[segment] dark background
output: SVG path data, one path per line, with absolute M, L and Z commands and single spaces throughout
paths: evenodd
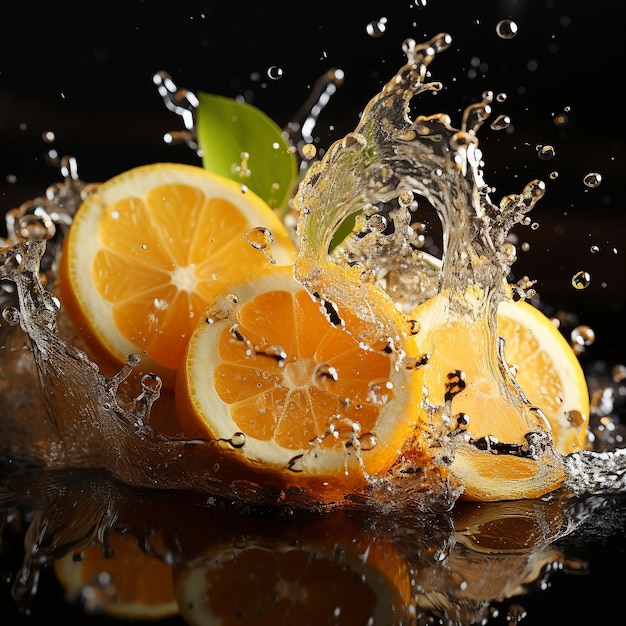
M 479 135 L 485 159 L 485 180 L 497 190 L 491 197 L 497 202 L 504 195 L 518 192 L 534 177 L 546 181 L 548 192 L 531 215 L 540 228 L 519 230 L 520 242 L 531 243 L 514 267 L 516 280 L 525 275 L 537 280 L 538 293 L 546 303 L 574 313 L 578 320 L 594 327 L 597 342 L 588 355 L 620 361 L 626 347 L 621 324 L 626 287 L 625 262 L 626 217 L 621 192 L 625 169 L 624 124 L 624 26 L 615 1 L 597 0 L 592 5 L 561 0 L 482 0 L 478 2 L 430 0 L 424 9 L 409 0 L 382 3 L 344 2 L 319 2 L 285 8 L 274 3 L 195 2 L 184 0 L 166 4 L 137 0 L 101 3 L 89 9 L 84 2 L 4 3 L 0 13 L 0 209 L 7 209 L 44 192 L 47 185 L 59 180 L 58 171 L 45 161 L 49 148 L 77 157 L 81 178 L 98 182 L 136 165 L 158 160 L 199 161 L 188 147 L 167 145 L 161 139 L 166 132 L 183 129 L 180 118 L 166 109 L 151 79 L 156 71 L 167 71 L 179 87 L 247 99 L 284 126 L 303 105 L 315 80 L 333 66 L 345 70 L 345 82 L 323 112 L 316 130 L 320 150 L 353 129 L 365 104 L 406 60 L 400 44 L 409 36 L 421 42 L 444 30 L 452 35 L 454 44 L 431 64 L 432 77 L 445 83 L 444 91 L 435 97 L 421 96 L 416 104 L 419 113 L 447 112 L 458 127 L 463 107 L 479 99 L 484 90 L 508 94 L 505 104 L 494 104 L 492 119 L 503 113 L 512 119 L 512 132 L 493 132 L 486 123 Z M 519 27 L 517 36 L 506 41 L 495 34 L 498 21 L 513 18 Z M 592 274 L 592 283 L 584 292 L 573 289 L 570 277 L 581 269 Z M 367 35 L 366 24 L 386 16 L 386 30 L 380 38 Z M 583 177 L 594 170 L 604 177 L 596 189 L 585 188 Z M 551 144 L 557 156 L 546 162 L 537 157 L 537 146 Z M 568 124 L 557 128 L 553 118 L 569 106 Z M 283 69 L 282 79 L 270 80 L 266 72 L 271 65 Z M 45 131 L 54 131 L 56 139 L 52 145 L 41 139 Z M 548 176 L 555 170 L 560 176 L 553 182 Z
M 485 160 L 485 180 L 496 189 L 492 199 L 520 191 L 534 177 L 546 181 L 547 193 L 530 215 L 540 228 L 519 230 L 520 241 L 531 245 L 514 266 L 515 280 L 525 274 L 536 281 L 542 301 L 595 328 L 596 341 L 581 358 L 587 364 L 597 360 L 611 364 L 626 361 L 626 331 L 624 327 L 626 224 L 623 189 L 625 177 L 624 93 L 625 33 L 621 3 L 611 0 L 577 3 L 567 0 L 430 0 L 424 9 L 410 1 L 283 3 L 206 2 L 182 0 L 167 3 L 132 0 L 124 2 L 3 2 L 0 11 L 0 210 L 12 209 L 59 180 L 59 171 L 45 160 L 48 149 L 77 157 L 81 179 L 99 182 L 138 164 L 167 160 L 200 163 L 188 147 L 165 145 L 163 134 L 183 128 L 179 118 L 166 109 L 151 79 L 155 71 L 166 70 L 179 87 L 246 99 L 284 126 L 300 108 L 317 78 L 333 66 L 345 70 L 345 82 L 323 112 L 316 130 L 320 150 L 353 129 L 365 104 L 404 62 L 401 42 L 409 36 L 421 42 L 444 30 L 452 35 L 454 44 L 431 64 L 432 77 L 446 86 L 438 96 L 418 98 L 418 113 L 448 112 L 458 127 L 463 107 L 478 100 L 485 89 L 508 94 L 505 104 L 494 104 L 494 117 L 502 113 L 511 116 L 513 132 L 493 132 L 486 126 L 478 133 Z M 558 579 L 548 607 L 529 603 L 527 624 L 586 623 L 593 613 L 601 624 L 617 585 L 605 567 L 624 563 L 623 543 L 614 539 L 595 547 L 596 573 L 591 577 Z M 520 28 L 515 38 L 504 41 L 495 34 L 498 21 L 512 17 Z M 570 277 L 579 270 L 587 270 L 593 278 L 588 289 L 576 291 Z M 386 31 L 380 38 L 367 35 L 366 24 L 386 16 Z M 592 190 L 583 185 L 583 177 L 594 170 L 602 175 L 602 185 Z M 550 162 L 538 159 L 536 146 L 552 144 L 557 154 Z M 568 124 L 557 128 L 553 118 L 569 106 Z M 271 65 L 283 69 L 282 79 L 270 81 L 266 72 Z M 53 145 L 41 139 L 46 130 L 56 133 Z

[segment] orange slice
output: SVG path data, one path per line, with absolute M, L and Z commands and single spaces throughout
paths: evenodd
M 96 613 L 101 612 L 114 617 L 132 620 L 159 620 L 178 614 L 179 610 L 174 591 L 172 569 L 162 561 L 140 549 L 135 536 L 112 531 L 107 538 L 107 548 L 111 550 L 109 557 L 101 545 L 93 544 L 76 554 L 69 553 L 54 562 L 54 570 L 69 599 L 73 601 L 80 599 L 87 611 Z
M 204 553 L 196 563 L 174 571 L 175 589 L 182 615 L 190 626 L 220 626 L 235 625 L 274 626 L 278 624 L 332 624 L 336 625 L 375 624 L 399 625 L 407 622 L 411 603 L 411 573 L 408 561 L 389 543 L 380 538 L 375 531 L 349 526 L 353 532 L 349 535 L 341 522 L 332 517 L 333 527 L 327 535 L 308 537 L 306 531 L 290 542 L 281 538 L 249 537 L 235 545 L 222 544 Z
M 141 369 L 158 373 L 166 384 L 173 384 L 188 339 L 207 302 L 224 286 L 243 277 L 263 271 L 273 263 L 290 264 L 294 259 L 295 249 L 282 223 L 273 211 L 258 196 L 236 183 L 195 166 L 169 163 L 158 163 L 131 169 L 100 185 L 96 192 L 86 198 L 76 213 L 65 244 L 60 267 L 61 297 L 70 318 L 87 343 L 106 362 L 117 368 L 130 353 L 140 353 L 144 361 Z
M 297 483 L 318 477 L 318 494 L 336 487 L 343 493 L 363 483 L 367 474 L 378 474 L 387 470 L 415 426 L 415 410 L 421 394 L 420 371 L 409 368 L 384 349 L 377 351 L 365 349 L 345 330 L 353 322 L 348 310 L 342 309 L 343 318 L 333 324 L 314 300 L 293 277 L 290 268 L 276 268 L 270 272 L 233 286 L 210 306 L 191 337 L 184 363 L 177 380 L 176 401 L 179 418 L 186 436 L 214 439 L 222 452 L 255 472 L 280 476 L 282 481 Z M 386 303 L 388 316 L 401 329 L 405 323 L 390 301 L 382 298 L 379 307 Z
M 529 403 L 541 410 L 519 410 L 507 387 L 493 384 L 499 377 L 489 375 L 490 360 L 497 348 L 492 331 L 484 325 L 460 318 L 442 324 L 441 319 L 447 314 L 445 296 L 437 296 L 416 309 L 412 316 L 421 324 L 416 340 L 422 350 L 431 356 L 424 375 L 428 405 L 442 408 L 446 403 L 446 383 L 454 385 L 455 371 L 462 376 L 461 386 L 449 402 L 449 414 L 454 429 L 458 419 L 474 442 L 483 442 L 482 446 L 460 446 L 451 469 L 465 482 L 464 498 L 483 500 L 497 500 L 539 496 L 558 487 L 565 478 L 560 456 L 586 447 L 589 409 L 589 394 L 583 371 L 573 350 L 551 320 L 528 302 L 503 302 L 498 308 L 498 334 L 505 340 L 504 357 L 508 372 Z M 516 453 L 527 445 L 526 435 L 531 432 L 544 432 L 551 436 L 556 451 L 547 450 L 540 459 Z

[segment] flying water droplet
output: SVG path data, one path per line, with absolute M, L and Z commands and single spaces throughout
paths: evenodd
M 572 283 L 573 287 L 579 290 L 584 289 L 588 287 L 591 281 L 591 276 L 587 271 L 581 270 L 575 274 L 572 278 Z
M 615 383 L 623 382 L 622 381 L 626 380 L 626 365 L 621 364 L 616 364 L 612 369 L 611 375 L 612 379 Z
M 496 26 L 496 32 L 498 36 L 503 39 L 511 39 L 515 37 L 518 31 L 518 26 L 513 20 L 509 19 L 504 19 L 499 22 Z
M 277 66 L 270 66 L 267 71 L 267 76 L 272 80 L 279 80 L 283 75 L 283 69 Z
M 382 17 L 378 20 L 369 22 L 366 27 L 366 31 L 369 36 L 375 38 L 381 37 L 386 31 L 387 19 L 386 17 Z
M 545 145 L 543 146 L 538 146 L 537 150 L 539 158 L 543 160 L 550 160 L 556 156 L 556 151 L 552 145 Z
M 592 328 L 586 325 L 579 325 L 571 331 L 571 341 L 573 345 L 582 346 L 588 346 L 592 344 L 595 340 L 595 333 Z
M 595 172 L 591 172 L 586 174 L 583 180 L 585 186 L 591 188 L 595 188 L 599 186 L 602 181 L 602 177 L 600 173 Z
M 511 123 L 509 116 L 505 115 L 499 115 L 490 125 L 491 129 L 496 131 L 505 129 L 509 127 Z
M 302 146 L 301 151 L 303 156 L 308 160 L 312 159 L 317 155 L 317 150 L 314 144 L 310 143 L 307 143 Z

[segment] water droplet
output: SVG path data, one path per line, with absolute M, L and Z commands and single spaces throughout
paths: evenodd
M 491 124 L 491 129 L 496 131 L 505 129 L 509 127 L 511 123 L 509 116 L 505 115 L 499 115 Z
M 591 276 L 587 271 L 581 270 L 575 274 L 572 278 L 572 284 L 576 289 L 580 290 L 584 289 L 588 287 L 591 281 Z
M 571 343 L 580 346 L 587 346 L 592 344 L 595 340 L 595 333 L 592 328 L 586 325 L 579 325 L 571 331 Z
M 300 454 L 300 455 L 295 456 L 289 460 L 288 465 L 288 469 L 296 473 L 302 472 L 305 468 L 304 455 Z
M 8 307 L 2 310 L 2 316 L 9 325 L 14 326 L 18 324 L 20 320 L 20 314 L 19 310 L 15 307 Z
M 374 38 L 380 37 L 386 32 L 387 18 L 382 16 L 379 20 L 369 22 L 366 27 L 366 31 L 368 35 Z
M 378 214 L 374 214 L 368 218 L 367 223 L 367 228 L 372 232 L 383 233 L 387 227 L 387 219 L 385 216 Z
M 579 428 L 583 425 L 584 421 L 584 416 L 580 411 L 576 410 L 571 410 L 567 412 L 567 418 L 568 422 L 571 426 L 575 428 Z
M 336 368 L 326 363 L 321 363 L 316 368 L 314 374 L 314 378 L 318 386 L 322 389 L 327 389 L 332 386 L 333 383 L 338 380 L 338 374 Z
M 230 445 L 234 448 L 241 448 L 245 445 L 246 441 L 246 435 L 242 432 L 237 432 L 232 435 L 229 441 Z
M 358 439 L 360 450 L 365 451 L 371 450 L 375 447 L 377 443 L 377 439 L 375 435 L 370 432 L 363 433 Z
M 131 353 L 133 354 L 128 354 L 126 357 L 126 363 L 130 366 L 134 367 L 138 365 L 141 361 L 141 357 L 140 355 L 136 353 Z
M 499 37 L 503 39 L 511 39 L 516 36 L 518 31 L 518 27 L 516 23 L 512 20 L 508 19 L 504 19 L 499 22 L 496 26 L 496 32 Z
M 560 174 L 556 171 L 552 171 L 551 173 L 550 171 L 549 178 L 552 180 L 554 180 L 558 179 L 559 175 Z
M 539 146 L 537 150 L 538 150 L 538 155 L 540 159 L 545 160 L 549 160 L 555 157 L 556 153 L 555 148 L 551 145 L 546 145 L 542 146 Z
M 591 253 L 598 253 L 600 249 L 599 246 L 595 245 L 592 245 L 590 248 Z
M 249 230 L 245 233 L 245 238 L 248 244 L 249 244 L 254 248 L 258 250 L 265 250 L 271 247 L 274 242 L 272 234 L 268 228 L 262 227 L 256 227 Z
M 467 428 L 469 426 L 470 420 L 469 416 L 465 413 L 460 413 L 456 415 L 456 419 L 457 427 L 462 430 Z
M 317 150 L 315 146 L 311 143 L 307 143 L 302 146 L 301 150 L 302 154 L 305 158 L 309 160 L 315 157 Z
M 283 75 L 283 69 L 277 66 L 270 66 L 267 70 L 267 76 L 272 80 L 279 80 Z
M 19 218 L 17 225 L 16 233 L 21 239 L 32 241 L 45 241 L 50 239 L 56 234 L 56 226 L 48 214 L 39 210 L 34 213 L 24 215 Z
M 496 101 L 500 103 L 504 103 L 507 99 L 507 94 L 502 92 L 496 95 Z
M 414 0 L 414 6 L 418 9 L 422 9 L 426 7 L 427 5 L 427 0 Z
M 621 382 L 626 380 L 626 365 L 620 364 L 616 364 L 612 369 L 611 376 L 612 374 L 612 380 L 617 383 Z
M 55 133 L 52 131 L 45 131 L 42 135 L 42 140 L 47 143 L 52 143 L 56 140 Z
M 595 172 L 591 172 L 586 174 L 583 180 L 585 186 L 591 188 L 595 188 L 599 186 L 602 181 L 602 177 L 600 173 Z

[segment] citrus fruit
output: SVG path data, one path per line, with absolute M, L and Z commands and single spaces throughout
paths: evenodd
M 80 598 L 88 612 L 101 612 L 114 617 L 133 620 L 159 620 L 178 614 L 179 610 L 174 593 L 172 569 L 158 558 L 142 551 L 133 535 L 112 531 L 107 538 L 106 544 L 110 554 L 99 544 L 92 544 L 77 553 L 70 552 L 54 562 L 54 570 L 69 599 L 74 600 Z
M 255 472 L 282 476 L 282 481 L 297 483 L 316 477 L 320 479 L 318 494 L 331 492 L 334 486 L 345 492 L 365 479 L 365 475 L 387 471 L 409 434 L 415 430 L 416 407 L 421 394 L 420 372 L 395 358 L 396 353 L 366 349 L 346 331 L 353 319 L 344 307 L 341 322 L 332 319 L 296 280 L 290 269 L 283 266 L 232 286 L 211 304 L 193 332 L 177 381 L 176 404 L 184 435 L 214 440 L 223 457 L 235 459 Z M 387 316 L 402 329 L 405 322 L 381 291 L 379 306 L 387 306 Z M 408 348 L 415 345 L 406 334 Z
M 304 626 L 370 624 L 396 626 L 405 623 L 411 602 L 411 575 L 408 562 L 391 544 L 377 536 L 375 531 L 362 529 L 353 524 L 346 527 L 344 521 L 333 516 L 324 525 L 328 533 L 323 533 L 315 526 L 305 526 L 293 537 L 248 536 L 242 541 L 217 545 L 200 556 L 195 563 L 174 571 L 175 591 L 182 615 L 190 626 L 204 626 L 298 624 Z
M 539 496 L 558 487 L 565 478 L 561 456 L 586 447 L 589 409 L 589 395 L 583 371 L 573 350 L 549 318 L 528 302 L 504 302 L 499 305 L 497 317 L 497 332 L 504 340 L 504 365 L 498 365 L 498 341 L 487 319 L 450 314 L 447 294 L 440 294 L 417 308 L 412 315 L 421 326 L 415 341 L 430 358 L 424 372 L 424 383 L 427 393 L 424 406 L 440 419 L 445 416 L 470 436 L 471 444 L 458 444 L 451 470 L 465 482 L 464 498 L 481 500 L 498 500 Z M 532 450 L 531 433 L 547 433 L 554 445 L 542 447 L 540 455 Z
M 156 163 L 134 168 L 110 179 L 85 199 L 77 211 L 64 246 L 60 267 L 61 298 L 70 318 L 87 343 L 104 361 L 118 367 L 130 353 L 140 353 L 143 358 L 142 370 L 158 373 L 167 385 L 172 384 L 184 353 L 186 343 L 198 318 L 213 295 L 232 281 L 262 271 L 273 264 L 291 264 L 296 251 L 280 219 L 258 196 L 236 183 L 195 166 L 169 163 Z

